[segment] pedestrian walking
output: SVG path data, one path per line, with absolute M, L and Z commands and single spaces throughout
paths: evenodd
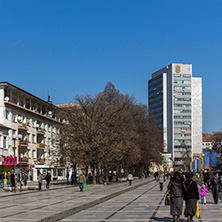
M 46 182 L 46 188 L 49 189 L 49 185 L 51 181 L 51 174 L 49 173 L 48 172 L 45 178 Z
M 197 205 L 197 201 L 199 201 L 199 195 L 197 183 L 194 181 L 193 180 L 193 175 L 192 173 L 188 173 L 186 176 L 186 180 L 187 179 L 185 183 L 186 189 L 184 197 L 186 204 L 185 210 L 184 213 L 185 217 L 187 217 L 187 221 L 189 222 L 192 221 L 193 217 L 194 215 L 195 217 Z
M 39 190 L 43 189 L 42 188 L 43 179 L 44 179 L 43 175 L 40 173 L 39 172 L 38 180 L 39 186 Z
M 74 183 L 76 187 L 76 176 L 75 172 L 72 172 L 71 178 L 71 182 L 72 186 Z
M 86 179 L 84 174 L 83 173 L 82 171 L 80 175 L 79 175 L 77 183 L 79 184 L 80 191 L 83 192 L 84 187 L 84 183 L 86 183 Z
M 11 176 L 9 171 L 6 176 L 7 182 L 7 186 L 10 187 L 11 187 Z
M 209 173 L 206 169 L 204 172 L 204 184 L 207 185 L 207 189 L 210 189 L 209 181 L 210 179 Z
M 160 187 L 160 191 L 164 190 L 163 189 L 163 184 L 165 180 L 165 175 L 164 177 L 163 171 L 159 171 L 159 175 L 158 178 Z
M 168 188 L 169 192 L 170 190 L 171 198 L 170 213 L 173 217 L 173 222 L 179 222 L 180 220 L 180 216 L 182 215 L 183 203 L 184 193 L 186 190 L 186 189 L 183 176 L 181 174 L 179 171 L 176 171 L 170 179 L 170 181 L 167 188 Z
M 211 192 L 206 188 L 205 184 L 202 184 L 202 186 L 199 193 L 201 197 L 201 204 L 206 204 L 206 199 L 207 193 Z
M 127 179 L 129 182 L 129 186 L 133 185 L 132 184 L 133 178 L 134 180 L 132 173 L 129 173 L 127 177 Z
M 25 173 L 22 174 L 22 180 L 25 187 L 27 184 L 27 177 Z
M 0 175 L 1 188 L 4 188 L 4 182 L 5 176 L 3 171 Z
M 11 186 L 14 187 L 15 187 L 15 173 L 12 172 L 11 175 Z
M 69 170 L 67 168 L 67 175 L 66 173 L 67 183 L 69 180 Z
M 145 173 L 142 173 L 142 179 L 145 179 Z
M 214 175 L 212 179 L 211 180 L 211 189 L 213 193 L 214 203 L 217 204 L 218 204 L 219 192 L 221 189 L 221 184 L 218 173 L 216 172 L 214 172 Z

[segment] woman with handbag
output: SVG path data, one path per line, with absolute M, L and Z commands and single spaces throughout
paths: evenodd
M 183 176 L 182 175 L 179 171 L 176 171 L 171 178 L 167 188 L 170 192 L 171 198 L 170 213 L 173 217 L 173 222 L 179 222 L 180 220 L 180 216 L 182 215 L 183 203 L 184 191 L 185 193 L 186 189 Z
M 199 194 L 197 184 L 196 182 L 192 180 L 193 176 L 193 174 L 192 173 L 188 173 L 186 176 L 186 183 L 185 181 L 186 191 L 184 197 L 186 204 L 186 206 L 184 214 L 187 218 L 187 221 L 190 222 L 192 221 L 193 216 L 195 216 L 197 208 L 197 202 L 199 199 Z

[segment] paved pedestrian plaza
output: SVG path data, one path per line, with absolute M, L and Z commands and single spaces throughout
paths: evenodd
M 114 221 L 125 222 L 140 222 L 144 221 L 149 222 L 153 221 L 164 222 L 172 221 L 172 218 L 169 213 L 169 206 L 164 206 L 164 198 L 168 181 L 164 183 L 164 191 L 159 191 L 159 184 L 154 181 L 152 177 L 148 179 L 133 181 L 133 185 L 129 187 L 128 183 L 115 184 L 106 186 L 102 185 L 89 185 L 83 192 L 79 192 L 78 187 L 72 186 L 54 186 L 51 190 L 45 191 L 27 191 L 20 194 L 5 193 L 4 191 L 0 190 L 0 221 L 4 222 L 19 221 L 29 222 L 34 221 L 46 221 L 81 222 L 85 221 L 110 222 Z M 220 201 L 218 205 L 213 204 L 212 194 L 209 194 L 207 198 L 207 205 L 200 205 L 200 219 L 195 218 L 194 221 L 205 222 L 211 221 L 213 222 L 222 221 L 222 202 Z M 183 216 L 180 221 L 187 221 Z

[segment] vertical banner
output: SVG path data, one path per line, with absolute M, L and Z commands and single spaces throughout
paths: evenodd
M 204 168 L 204 157 L 201 157 L 200 160 L 200 170 L 203 170 Z
M 217 152 L 213 151 L 211 153 L 211 167 L 216 167 L 217 165 Z
M 205 154 L 204 161 L 204 165 L 205 167 L 209 167 L 209 160 L 210 152 L 208 151 L 203 154 Z
M 197 161 L 196 165 L 196 169 L 199 170 L 200 169 L 199 164 L 199 159 L 195 160 Z

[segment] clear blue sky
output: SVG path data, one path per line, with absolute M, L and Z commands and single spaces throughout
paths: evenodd
M 203 78 L 203 132 L 210 132 L 222 129 L 222 107 L 221 96 L 222 74 L 222 0 L 209 1 L 205 0 L 138 0 L 109 0 L 36 0 L 0 0 L 0 65 L 1 81 L 7 81 L 32 93 L 46 100 L 48 93 L 53 97 L 53 104 L 60 104 L 73 102 L 76 95 L 87 94 L 93 95 L 103 90 L 107 81 L 111 81 L 123 93 L 128 93 L 136 98 L 138 102 L 147 103 L 147 82 L 153 72 L 173 62 L 193 63 L 193 76 L 199 76 Z

